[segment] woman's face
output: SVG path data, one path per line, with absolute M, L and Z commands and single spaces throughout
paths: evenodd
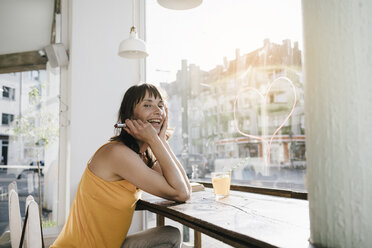
M 165 112 L 165 104 L 163 100 L 159 98 L 155 98 L 154 96 L 149 96 L 148 92 L 146 92 L 145 98 L 134 107 L 132 119 L 139 119 L 144 123 L 148 122 L 157 130 L 158 134 L 160 131 L 165 118 L 166 113 Z

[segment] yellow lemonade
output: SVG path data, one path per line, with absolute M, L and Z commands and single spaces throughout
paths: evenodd
M 228 172 L 224 173 L 226 172 L 217 173 L 216 171 L 216 173 L 212 173 L 212 181 L 214 192 L 216 196 L 225 196 L 229 195 L 230 187 L 230 173 Z

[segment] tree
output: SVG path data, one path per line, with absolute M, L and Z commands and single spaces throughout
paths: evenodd
M 41 91 L 38 86 L 32 86 L 28 94 L 30 103 L 27 109 L 21 114 L 15 118 L 9 130 L 9 135 L 16 139 L 21 139 L 27 145 L 33 148 L 36 154 L 36 158 L 38 170 L 38 195 L 39 199 L 40 217 L 42 214 L 42 208 L 41 185 L 40 156 L 49 145 L 55 142 L 58 136 L 58 126 L 59 128 L 58 118 L 52 113 L 48 111 L 42 98 Z M 40 87 L 44 87 L 44 83 L 40 83 Z

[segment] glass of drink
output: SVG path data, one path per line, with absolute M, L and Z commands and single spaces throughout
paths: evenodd
M 231 172 L 213 172 L 212 174 L 211 172 L 212 181 L 214 192 L 216 199 L 220 199 L 228 196 L 229 195 L 230 187 L 231 176 Z

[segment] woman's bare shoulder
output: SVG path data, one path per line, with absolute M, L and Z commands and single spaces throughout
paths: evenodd
M 113 159 L 124 158 L 129 155 L 131 154 L 135 154 L 135 152 L 129 148 L 129 147 L 124 144 L 120 142 L 113 142 L 108 144 L 102 149 L 102 153 L 101 155 L 107 159 Z
M 129 164 L 134 164 L 143 163 L 138 154 L 124 144 L 120 142 L 114 142 L 116 143 L 112 143 L 108 144 L 107 148 L 103 151 L 103 156 L 102 156 L 106 162 L 107 166 L 111 167 L 117 174 L 117 170 L 125 168 Z
M 107 144 L 100 148 L 94 155 L 88 166 L 91 171 L 98 176 L 105 180 L 110 181 L 120 180 L 120 179 L 115 172 L 116 171 L 115 167 L 119 164 L 124 165 L 126 164 L 126 160 L 136 153 L 121 142 L 113 142 L 108 144 Z

